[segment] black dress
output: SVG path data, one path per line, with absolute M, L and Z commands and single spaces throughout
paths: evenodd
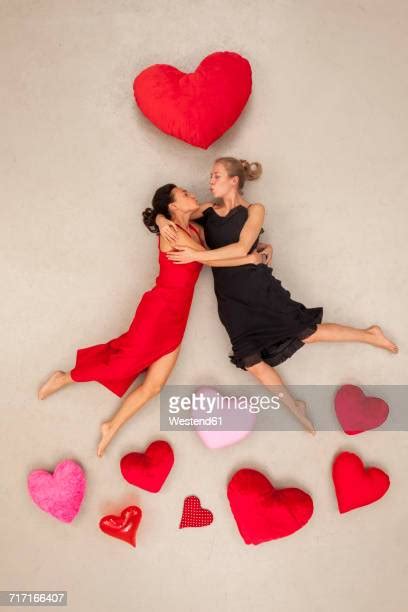
M 265 264 L 246 264 L 241 266 L 231 267 L 212 267 L 215 294 L 217 298 L 219 316 L 230 337 L 233 353 L 229 357 L 232 363 L 242 369 L 263 361 L 272 366 L 276 366 L 284 361 L 305 344 L 302 340 L 316 331 L 318 323 L 322 321 L 323 307 L 307 308 L 301 303 L 291 299 L 290 293 L 272 273 L 272 268 Z M 205 210 L 203 216 L 195 220 L 203 226 L 208 247 L 214 249 L 237 242 L 248 215 L 248 210 L 244 205 L 235 206 L 224 218 L 217 214 L 212 206 Z M 255 250 L 259 241 L 259 236 L 249 251 Z

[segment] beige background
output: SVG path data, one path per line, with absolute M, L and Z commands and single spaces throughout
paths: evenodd
M 159 399 L 142 410 L 116 438 L 102 460 L 95 456 L 100 424 L 119 406 L 119 399 L 96 382 L 72 386 L 41 403 L 35 398 L 39 384 L 56 368 L 71 368 L 77 348 L 109 340 L 127 329 L 142 293 L 151 287 L 157 272 L 157 241 L 141 223 L 141 212 L 158 186 L 169 181 L 194 189 L 201 199 L 208 198 L 208 177 L 213 159 L 222 154 L 262 161 L 265 175 L 245 189 L 249 201 L 262 201 L 268 209 L 264 237 L 274 244 L 274 273 L 297 299 L 309 306 L 324 305 L 324 319 L 363 327 L 378 322 L 400 347 L 399 356 L 362 344 L 323 344 L 305 347 L 278 369 L 288 384 L 405 384 L 407 375 L 406 284 L 407 181 L 408 5 L 403 0 L 185 1 L 0 0 L 1 83 L 2 251 L 2 454 L 1 589 L 67 589 L 70 610 L 159 610 L 240 610 L 398 612 L 407 608 L 407 433 L 371 432 L 351 439 L 339 432 L 319 432 L 315 439 L 303 432 L 255 432 L 239 445 L 217 451 L 207 450 L 194 433 L 159 432 Z M 162 134 L 139 113 L 132 96 L 133 78 L 152 63 L 169 63 L 189 72 L 209 53 L 219 50 L 234 50 L 252 62 L 254 91 L 238 123 L 206 152 Z M 262 468 L 277 486 L 300 486 L 312 494 L 316 510 L 309 524 L 294 536 L 256 546 L 245 546 L 230 513 L 224 487 L 234 471 L 242 466 Z M 252 385 L 251 375 L 229 364 L 229 340 L 217 317 L 211 271 L 205 267 L 199 280 L 182 350 L 171 383 Z M 89 485 L 81 512 L 70 526 L 48 517 L 31 502 L 24 483 L 31 468 L 52 468 L 63 458 L 74 458 L 85 467 Z M 387 495 L 375 505 L 339 516 L 330 479 L 331 460 L 341 450 L 351 450 L 388 471 L 393 482 Z M 120 477 L 119 458 L 128 451 L 141 450 L 159 436 L 172 442 L 177 462 L 162 491 L 156 495 L 131 487 Z M 99 517 L 132 501 L 144 511 L 136 549 L 103 535 L 98 529 Z M 194 493 L 214 512 L 215 522 L 207 528 L 177 530 L 183 498 Z

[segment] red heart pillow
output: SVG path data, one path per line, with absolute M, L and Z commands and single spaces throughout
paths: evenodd
M 362 390 L 357 386 L 349 384 L 341 387 L 337 392 L 335 398 L 335 409 L 338 420 L 344 431 L 347 435 L 354 435 L 378 427 L 387 419 L 389 412 L 388 404 L 383 400 L 376 397 L 366 396 Z
M 162 131 L 195 146 L 206 149 L 235 123 L 242 111 L 250 95 L 252 87 L 251 67 L 248 61 L 237 53 L 226 51 L 213 53 L 204 58 L 193 73 L 185 73 L 170 65 L 164 64 L 155 64 L 143 70 L 134 80 L 133 87 L 136 103 L 147 118 Z
M 390 485 L 390 480 L 387 474 L 380 469 L 375 467 L 365 468 L 362 461 L 356 454 L 349 452 L 342 452 L 335 459 L 332 468 L 332 475 L 340 513 L 344 513 L 356 508 L 371 504 L 381 498 L 386 492 Z
M 256 544 L 290 535 L 305 525 L 313 514 L 313 502 L 311 497 L 303 491 L 297 488 L 275 489 L 268 479 L 261 473 L 255 470 L 244 468 L 235 473 L 228 484 L 227 493 L 230 505 L 240 533 L 246 544 Z
M 123 477 L 131 484 L 137 486 L 151 492 L 158 492 L 164 483 L 174 463 L 174 455 L 171 447 L 166 441 L 158 440 L 151 443 L 148 447 L 145 453 L 135 452 L 130 453 L 121 458 L 120 467 Z

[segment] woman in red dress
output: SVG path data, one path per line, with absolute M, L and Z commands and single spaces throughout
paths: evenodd
M 111 420 L 101 424 L 101 437 L 96 454 L 101 457 L 106 447 L 119 428 L 138 410 L 160 392 L 176 364 L 187 322 L 196 282 L 203 264 L 194 262 L 184 265 L 178 265 L 167 258 L 166 253 L 174 248 L 160 233 L 154 219 L 160 213 L 180 228 L 182 236 L 180 245 L 205 251 L 202 227 L 189 222 L 192 213 L 200 207 L 195 195 L 173 184 L 166 184 L 157 190 L 152 201 L 153 208 L 143 210 L 143 221 L 150 231 L 158 235 L 159 262 L 159 274 L 154 287 L 143 294 L 129 329 L 119 336 L 105 343 L 78 349 L 74 368 L 67 372 L 56 370 L 38 391 L 38 398 L 43 399 L 69 383 L 78 382 L 97 381 L 121 398 L 139 374 L 146 371 L 144 382 L 130 393 Z M 265 252 L 257 252 L 246 256 L 210 261 L 210 266 L 237 266 L 250 263 L 255 264 L 264 262 Z

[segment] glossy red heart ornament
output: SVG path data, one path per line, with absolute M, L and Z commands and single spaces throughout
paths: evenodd
M 107 515 L 101 518 L 99 525 L 100 529 L 105 533 L 115 538 L 120 539 L 136 547 L 136 532 L 142 516 L 142 510 L 137 506 L 129 506 L 122 510 L 120 516 L 112 515 Z

